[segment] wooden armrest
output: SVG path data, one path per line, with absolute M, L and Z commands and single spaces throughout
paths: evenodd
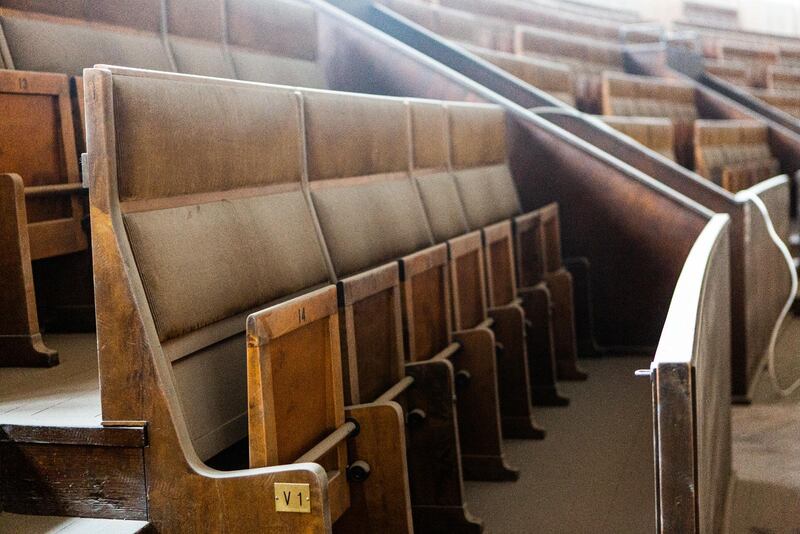
M 25 187 L 24 191 L 26 198 L 46 196 L 63 195 L 70 195 L 79 193 L 88 194 L 88 189 L 84 188 L 82 184 L 78 182 L 79 183 L 70 183 L 54 184 L 38 186 L 31 186 Z

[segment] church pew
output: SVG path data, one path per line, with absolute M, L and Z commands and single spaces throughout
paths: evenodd
M 696 172 L 713 181 L 724 188 L 734 193 L 780 174 L 780 163 L 772 156 L 768 140 L 768 130 L 766 125 L 757 121 L 713 121 L 697 120 L 694 127 Z
M 599 119 L 616 130 L 628 136 L 650 149 L 673 161 L 676 160 L 674 144 L 674 127 L 672 121 L 668 119 L 655 117 L 598 116 Z
M 748 43 L 728 42 L 723 41 L 717 44 L 717 50 L 714 56 L 720 59 L 730 61 L 736 61 L 747 65 L 749 72 L 749 81 L 748 85 L 761 88 L 766 87 L 769 66 L 778 64 L 780 60 L 780 52 L 776 47 L 769 45 L 756 45 Z
M 677 81 L 671 81 L 655 78 L 608 72 L 602 74 L 602 115 L 614 116 L 666 117 L 672 121 L 675 135 L 674 143 L 677 162 L 688 168 L 692 168 L 693 158 L 692 130 L 694 121 L 698 116 L 695 101 L 694 87 L 690 84 Z
M 44 346 L 40 334 L 31 261 L 77 254 L 88 249 L 88 238 L 82 226 L 85 210 L 84 192 L 80 181 L 68 78 L 64 75 L 21 71 L 1 70 L 0 75 L 0 104 L 4 125 L 1 142 L 4 148 L 0 153 L 0 169 L 21 176 L 22 184 L 8 176 L 4 176 L 3 224 L 7 227 L 0 239 L 2 243 L 3 268 L 0 274 L 5 286 L 0 314 L 3 318 L 0 334 L 0 366 L 49 366 L 58 363 L 57 352 Z M 23 195 L 22 204 L 17 195 Z
M 752 90 L 751 94 L 758 99 L 778 110 L 790 116 L 793 120 L 800 119 L 800 93 L 768 90 Z
M 408 531 L 400 517 L 410 519 L 407 493 L 384 494 L 378 481 L 389 477 L 402 487 L 404 462 L 401 408 L 387 401 L 350 407 L 348 413 L 360 422 L 361 431 L 349 440 L 351 480 L 347 491 L 342 470 L 339 487 L 328 494 L 322 469 L 307 462 L 322 457 L 355 428 L 343 421 L 338 337 L 318 332 L 325 326 L 339 335 L 335 288 L 325 288 L 329 274 L 303 187 L 301 104 L 293 90 L 140 71 L 92 69 L 86 80 L 92 198 L 98 302 L 98 329 L 103 417 L 108 425 L 137 419 L 151 423 L 145 461 L 158 469 L 148 477 L 150 519 L 159 529 L 180 530 L 225 524 L 236 512 L 237 524 L 253 530 L 273 527 L 320 533 L 329 529 L 333 519 L 373 505 L 373 497 L 384 503 L 367 516 L 345 519 L 343 530 L 371 524 L 379 531 Z M 275 445 L 272 431 L 265 447 L 255 431 L 250 463 L 272 467 L 224 472 L 212 470 L 217 455 L 247 435 L 244 360 L 253 364 L 251 398 L 261 387 L 263 403 L 251 402 L 250 420 L 290 432 Z M 283 494 L 272 482 L 306 483 L 311 514 L 285 514 L 275 509 Z M 294 396 L 298 375 L 329 381 L 330 387 L 310 389 L 326 396 L 328 409 L 320 412 L 314 396 Z M 327 439 L 311 431 L 320 419 L 302 422 L 311 434 L 298 435 L 291 414 L 319 417 L 333 434 Z M 328 363 L 288 357 L 283 363 L 272 361 L 298 350 L 324 358 L 324 352 L 304 349 L 319 343 L 330 347 Z M 228 263 L 242 244 L 235 236 L 248 235 L 249 262 Z M 170 494 L 192 490 L 193 501 L 176 510 Z M 206 122 L 186 121 L 187 110 L 202 105 Z M 221 138 L 242 144 L 236 158 L 216 141 Z M 243 319 L 248 315 L 248 358 L 235 357 L 244 349 Z M 226 271 L 221 279 L 210 269 L 192 269 L 197 263 Z M 261 501 L 265 504 L 243 507 L 224 503 Z M 355 466 L 362 454 L 371 468 Z M 272 124 L 269 135 L 252 136 Z M 300 292 L 302 301 L 282 301 Z M 261 413 L 255 408 L 266 403 L 273 407 Z M 127 148 L 116 158 L 118 144 Z M 296 467 L 282 465 L 297 460 Z
M 345 278 L 388 261 L 393 261 L 433 245 L 424 215 L 408 175 L 408 151 L 411 142 L 407 131 L 405 106 L 402 100 L 307 92 L 304 97 L 308 153 L 308 173 L 310 194 L 337 278 Z M 452 348 L 443 348 L 441 354 L 453 362 L 459 382 L 466 378 L 457 396 L 462 459 L 465 477 L 484 479 L 514 479 L 518 473 L 505 465 L 499 424 L 498 401 L 498 378 L 495 370 L 494 337 L 487 327 L 459 326 L 457 316 L 453 329 L 466 331 L 455 336 L 460 349 L 452 354 Z M 468 293 L 469 296 L 480 298 L 481 294 Z M 333 141 L 338 149 L 332 151 Z

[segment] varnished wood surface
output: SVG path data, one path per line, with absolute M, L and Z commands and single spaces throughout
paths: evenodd
M 0 390 L 0 424 L 91 427 L 100 426 L 101 418 L 99 380 L 97 367 L 96 338 L 91 334 L 47 335 L 47 342 L 61 351 L 61 364 L 51 369 L 0 368 L 0 382 L 3 386 Z

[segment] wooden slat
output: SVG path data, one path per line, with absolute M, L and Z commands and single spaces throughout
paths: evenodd
M 69 218 L 38 222 L 28 225 L 31 254 L 31 260 L 41 259 L 77 252 L 88 249 L 88 242 L 85 235 L 80 226 L 80 222 L 75 219 Z
M 111 447 L 143 447 L 147 443 L 145 427 L 60 427 L 33 425 L 29 426 L 6 424 L 0 426 L 0 442 L 15 443 L 46 443 L 68 445 L 87 445 Z

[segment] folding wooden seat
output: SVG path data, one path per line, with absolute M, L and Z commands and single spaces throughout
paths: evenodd
M 544 213 L 556 209 L 555 218 L 549 217 L 547 224 L 551 228 L 545 231 L 544 250 L 538 256 L 546 259 L 548 266 L 542 277 L 553 303 L 552 332 L 559 379 L 582 380 L 587 376 L 577 368 L 577 353 L 574 324 L 572 277 L 561 265 L 560 238 L 558 229 L 557 208 L 551 205 L 538 214 L 522 214 L 519 200 L 509 166 L 505 118 L 501 109 L 494 106 L 467 106 L 454 104 L 448 105 L 449 133 L 451 144 L 451 160 L 453 173 L 468 224 L 471 229 L 485 228 L 513 220 L 516 226 L 516 241 L 527 239 L 521 226 L 526 226 L 530 217 L 545 217 Z M 519 292 L 526 306 L 533 306 L 542 293 L 541 288 L 529 290 L 529 286 L 521 286 Z M 525 314 L 533 322 L 549 315 L 540 311 Z M 536 261 L 536 257 L 526 255 L 518 246 L 517 253 L 523 262 Z M 510 286 L 516 281 L 513 270 L 508 276 Z M 539 352 L 544 353 L 546 343 L 537 343 Z M 543 353 L 537 360 L 543 362 L 548 360 Z M 495 251 L 489 251 L 490 258 Z M 529 348 L 536 344 L 529 342 Z
M 225 41 L 225 2 L 221 0 L 164 0 L 165 17 L 164 22 L 167 41 L 174 60 L 177 71 L 182 73 L 227 78 L 237 78 Z
M 68 79 L 66 75 L 4 70 L 0 74 L 0 105 L 3 127 L 0 137 L 0 170 L 15 174 L 2 176 L 3 198 L 3 230 L 0 234 L 0 259 L 3 300 L 0 312 L 0 365 L 52 365 L 58 362 L 57 353 L 45 347 L 40 336 L 34 292 L 32 261 L 48 258 L 63 257 L 88 249 L 88 239 L 84 229 L 85 199 L 79 174 Z
M 780 164 L 772 155 L 768 140 L 768 130 L 766 125 L 756 121 L 735 120 L 727 121 L 710 121 L 700 120 L 695 122 L 695 146 L 696 172 L 732 192 L 736 192 L 780 173 Z
M 304 92 L 304 107 L 308 152 L 308 172 L 310 193 L 336 276 L 344 280 L 365 270 L 401 259 L 406 330 L 411 361 L 446 360 L 452 363 L 459 386 L 457 393 L 459 430 L 464 477 L 473 479 L 498 480 L 516 479 L 517 473 L 505 464 L 500 429 L 497 375 L 495 369 L 494 336 L 487 328 L 464 329 L 453 334 L 441 329 L 448 324 L 441 312 L 446 311 L 448 292 L 445 279 L 441 278 L 442 248 L 434 248 L 421 205 L 408 175 L 409 153 L 406 110 L 402 100 L 362 96 Z M 408 302 L 414 296 L 407 283 L 412 276 L 417 282 L 424 271 L 431 271 L 424 277 L 429 291 L 420 301 Z M 416 304 L 423 306 L 417 314 L 409 314 Z
M 237 78 L 252 81 L 309 87 L 324 88 L 328 86 L 326 74 L 318 60 L 316 13 L 312 7 L 296 0 L 226 0 L 226 9 L 228 46 Z
M 571 106 L 575 106 L 576 102 L 575 93 L 575 82 L 571 67 L 564 64 L 532 57 L 524 57 L 471 45 L 464 45 L 469 51 L 497 66 L 523 81 L 548 93 L 552 96 Z
M 172 60 L 161 36 L 161 2 L 157 0 L 144 0 L 134 3 L 121 0 L 88 0 L 84 2 L 42 2 L 31 0 L 14 0 L 0 2 L 0 25 L 7 41 L 6 67 L 21 70 L 52 72 L 80 75 L 83 69 L 99 63 L 114 64 L 165 71 L 175 71 Z
M 382 401 L 345 408 L 342 387 L 337 298 L 304 187 L 301 100 L 291 89 L 113 68 L 89 70 L 87 100 L 100 370 L 104 421 L 111 426 L 147 420 L 149 445 L 146 449 L 149 518 L 162 531 L 225 530 L 234 519 L 239 530 L 254 531 L 326 532 L 337 519 L 336 531 L 410 532 L 403 417 L 399 405 Z M 249 436 L 251 467 L 223 473 L 213 470 L 236 446 Z M 241 467 L 249 460 L 233 455 L 225 467 Z M 192 495 L 176 509 L 173 495 Z
M 652 117 L 610 116 L 600 116 L 600 120 L 654 151 L 675 162 L 674 137 L 674 129 L 672 121 L 668 119 Z

